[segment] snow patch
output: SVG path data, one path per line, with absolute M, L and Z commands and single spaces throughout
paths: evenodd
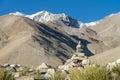
M 117 15 L 119 15 L 120 13 L 119 11 L 118 13 L 114 13 L 107 16 L 107 17 L 111 17 Z
M 16 12 L 14 13 L 9 13 L 9 15 L 13 15 L 20 16 L 24 16 L 26 15 L 20 12 Z
M 65 14 L 64 13 L 60 14 L 54 14 L 47 11 L 41 11 L 34 14 L 30 15 L 28 15 L 24 14 L 20 12 L 10 13 L 8 14 L 10 15 L 14 15 L 27 17 L 34 20 L 41 22 L 45 22 L 52 21 L 56 20 L 61 19 L 65 21 L 69 22 L 68 16 Z
M 85 24 L 87 27 L 92 26 L 94 26 L 98 24 L 100 22 L 98 21 L 94 21 L 96 22 L 85 23 Z

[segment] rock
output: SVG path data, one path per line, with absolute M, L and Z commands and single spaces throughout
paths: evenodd
M 44 75 L 44 80 L 50 80 L 52 77 L 53 76 L 47 73 Z
M 65 64 L 68 64 L 72 62 L 72 59 L 68 59 Z
M 17 71 L 15 67 L 10 67 L 10 71 L 14 72 L 18 72 Z
M 78 53 L 82 53 L 83 51 L 82 46 L 80 41 L 79 41 L 77 46 L 76 47 L 76 52 Z
M 15 64 L 11 64 L 10 67 L 13 68 L 14 66 L 14 68 L 18 66 Z
M 54 74 L 55 73 L 55 69 L 51 69 L 53 68 L 47 70 L 47 71 L 43 76 L 45 80 L 50 80 Z
M 85 57 L 85 54 L 83 53 L 77 53 L 77 56 L 81 57 Z
M 117 66 L 116 65 L 116 62 L 112 62 L 114 63 L 108 63 L 106 68 L 110 71 L 112 71 L 113 67 Z
M 30 67 L 29 72 L 33 72 L 33 68 L 32 70 Z
M 47 73 L 47 69 L 42 69 L 40 71 L 39 69 L 39 73 L 42 75 L 45 75 Z
M 83 67 L 85 67 L 89 65 L 90 63 L 89 59 L 85 59 L 87 58 L 83 59 L 81 63 Z
M 1 66 L 4 68 L 6 68 L 10 66 L 9 64 L 5 64 Z
M 81 49 L 81 42 L 79 40 L 77 47 L 76 45 L 76 50 L 77 50 Z
M 35 79 L 31 76 L 24 76 L 20 77 L 15 79 L 16 80 L 33 80 Z
M 120 65 L 120 59 L 119 59 L 114 62 L 108 63 L 106 68 L 110 71 L 112 71 L 112 70 L 115 66 Z
M 58 65 L 58 69 L 63 70 L 64 69 L 64 65 L 60 65 L 59 67 Z
M 22 67 L 20 67 L 16 69 L 18 70 L 16 71 L 21 71 L 25 68 Z
M 43 63 L 37 67 L 37 70 L 46 69 L 48 69 L 49 68 L 47 64 Z
M 17 67 L 21 67 L 21 65 L 19 64 L 17 64 Z
M 61 70 L 69 71 L 72 67 L 73 69 L 73 66 L 71 65 L 63 65 L 65 66 L 61 66 Z
M 73 57 L 70 59 L 75 60 L 79 60 L 81 58 L 79 57 Z
M 15 79 L 16 78 L 20 77 L 20 73 L 18 72 L 17 71 L 14 75 Z
M 17 65 L 14 67 L 18 68 L 23 67 L 19 64 L 15 64 Z
M 116 60 L 116 62 L 119 66 L 120 64 L 120 59 Z
M 51 69 L 53 68 L 47 70 L 47 72 L 48 74 L 53 75 L 55 73 L 55 69 Z
M 67 75 L 65 79 L 66 80 L 71 80 L 69 75 Z

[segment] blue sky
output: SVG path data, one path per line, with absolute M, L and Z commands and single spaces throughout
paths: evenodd
M 26 14 L 32 14 L 38 12 L 42 10 L 46 10 L 53 13 L 65 13 L 74 18 L 83 22 L 89 22 L 101 19 L 108 15 L 112 13 L 116 13 L 120 11 L 120 0 L 0 0 L 0 15 L 9 14 L 7 13 L 19 11 Z

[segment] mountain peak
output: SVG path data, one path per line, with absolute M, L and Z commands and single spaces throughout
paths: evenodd
M 69 24 L 74 27 L 79 27 L 88 26 L 86 27 L 91 26 L 93 26 L 99 23 L 99 21 L 92 22 L 88 23 L 84 23 L 80 21 L 78 21 L 70 17 L 64 13 L 58 14 L 54 14 L 50 12 L 44 10 L 39 12 L 38 12 L 34 14 L 28 15 L 24 14 L 20 12 L 10 13 L 10 15 L 12 15 L 23 16 L 31 19 L 36 21 L 44 23 L 49 22 L 62 21 L 64 22 L 62 23 Z
M 64 14 L 66 13 L 58 14 L 54 14 L 50 12 L 46 11 L 41 11 L 34 14 L 29 15 L 25 14 L 22 13 L 17 11 L 18 12 L 13 13 L 9 13 L 9 15 L 13 15 L 20 16 L 29 17 L 27 18 L 33 19 L 40 22 L 44 22 L 53 21 L 59 19 L 63 19 L 67 21 L 70 21 L 68 19 L 68 15 Z
M 69 17 L 63 13 L 61 14 L 54 14 L 50 12 L 46 11 L 41 11 L 36 13 L 31 15 L 32 16 L 34 20 L 41 22 L 45 22 L 54 21 L 59 19 L 63 19 L 68 21 L 67 17 Z

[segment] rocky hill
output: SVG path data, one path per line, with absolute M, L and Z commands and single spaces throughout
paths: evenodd
M 71 56 L 75 49 L 77 40 L 76 40 L 69 35 L 65 32 L 59 29 L 55 26 L 49 26 L 39 22 L 36 22 L 30 19 L 24 17 L 11 15 L 7 15 L 5 16 L 1 16 L 0 19 L 0 57 L 0 64 L 7 63 L 18 63 L 27 66 L 37 66 L 43 62 L 44 62 L 50 65 L 57 66 L 61 64 L 67 59 Z
M 104 49 L 103 52 L 102 52 L 99 54 L 92 57 L 91 56 L 91 60 L 94 62 L 96 62 L 100 64 L 102 63 L 100 62 L 107 63 L 110 61 L 114 61 L 120 58 L 119 51 L 120 53 L 120 13 L 118 13 L 110 15 L 99 21 L 99 23 L 97 25 L 90 27 L 91 29 L 97 32 L 99 39 L 100 40 L 104 43 L 103 44 L 107 46 L 108 48 L 109 49 Z

